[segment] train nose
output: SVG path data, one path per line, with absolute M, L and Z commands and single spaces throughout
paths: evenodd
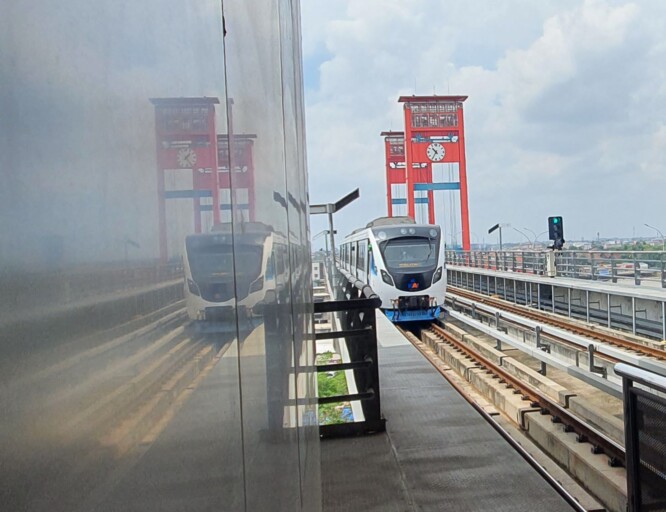
M 418 292 L 427 288 L 428 286 L 428 282 L 425 277 L 424 273 L 415 273 L 413 274 L 405 274 L 396 279 L 396 285 L 398 289 L 402 291 L 413 292 Z

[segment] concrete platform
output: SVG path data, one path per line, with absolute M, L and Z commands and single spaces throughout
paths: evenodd
M 360 438 L 328 440 L 321 443 L 324 512 L 353 511 L 410 511 L 415 510 L 450 511 L 563 511 L 572 509 L 555 491 L 448 383 L 394 327 L 383 315 L 377 314 L 378 324 L 381 396 L 383 413 L 387 420 L 386 434 Z

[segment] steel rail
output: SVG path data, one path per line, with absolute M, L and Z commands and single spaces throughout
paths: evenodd
M 533 348 L 503 332 L 489 326 L 485 325 L 479 321 L 461 313 L 454 311 L 449 311 L 449 317 L 457 320 L 497 340 L 521 351 L 531 357 L 536 359 L 541 362 L 558 369 L 593 386 L 602 391 L 618 398 L 622 398 L 622 389 L 620 385 L 614 383 L 592 371 L 584 369 L 578 365 L 562 361 L 540 348 Z
M 542 331 L 541 335 L 543 339 L 552 341 L 558 343 L 583 354 L 587 353 L 589 351 L 580 344 L 548 331 Z M 623 363 L 622 359 L 600 352 L 596 352 L 594 356 L 614 364 Z M 528 331 L 532 331 L 531 327 L 525 325 L 525 324 L 508 317 L 502 316 L 501 319 L 505 322 L 514 326 Z M 476 309 L 476 315 L 482 315 L 488 318 L 495 318 L 491 312 Z M 469 309 L 472 306 L 464 302 L 456 302 L 456 305 L 462 305 Z M 511 313 L 518 314 L 522 312 L 509 311 Z M 453 304 L 455 298 L 450 300 Z M 473 299 L 468 299 L 474 303 Z
M 660 360 L 666 360 L 666 351 L 623 338 L 571 323 L 570 321 L 549 316 L 540 311 L 534 311 L 527 307 L 522 307 L 506 303 L 505 301 L 491 297 L 455 287 L 447 286 L 447 294 L 457 295 L 491 305 L 496 308 L 505 310 L 533 320 L 541 322 L 590 338 L 606 343 L 653 357 Z
M 595 355 L 602 355 L 613 357 L 619 360 L 661 375 L 666 376 L 666 366 L 664 362 L 648 355 L 635 352 L 630 349 L 622 348 L 583 336 L 569 330 L 528 318 L 520 313 L 496 307 L 486 301 L 478 301 L 462 296 L 456 296 L 453 300 L 450 296 L 446 299 L 450 302 L 454 300 L 458 303 L 498 316 L 505 321 L 510 320 L 530 329 L 541 327 L 541 334 L 560 336 L 578 345 L 585 350 L 593 350 Z M 451 316 L 455 316 L 455 312 L 451 312 Z
M 471 349 L 440 327 L 432 324 L 430 331 L 441 339 L 463 352 L 488 371 L 500 377 L 500 379 L 515 389 L 520 391 L 521 395 L 540 407 L 544 411 L 548 412 L 556 421 L 564 424 L 566 429 L 577 432 L 579 441 L 589 441 L 595 448 L 595 452 L 602 451 L 609 457 L 611 466 L 625 463 L 625 453 L 624 448 L 601 432 L 580 419 L 530 385 L 521 381 L 496 364 Z

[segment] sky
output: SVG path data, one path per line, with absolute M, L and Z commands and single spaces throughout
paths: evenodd
M 644 222 L 666 231 L 666 2 L 655 0 L 540 0 L 468 0 L 306 0 L 302 2 L 303 47 L 308 161 L 311 204 L 332 202 L 359 186 L 362 197 L 334 216 L 339 238 L 386 212 L 383 142 L 380 131 L 402 129 L 402 110 L 396 99 L 401 95 L 457 94 L 470 96 L 464 104 L 467 165 L 472 243 L 496 243 L 496 234 L 488 235 L 487 228 L 501 221 L 532 235 L 546 231 L 548 215 L 563 215 L 566 240 L 656 235 Z M 436 219 L 449 233 L 447 242 L 457 236 L 457 199 L 449 192 L 440 192 L 436 198 Z M 312 216 L 312 235 L 327 228 L 325 216 Z M 504 241 L 525 241 L 525 237 L 512 228 L 504 229 Z M 445 181 L 447 168 L 434 169 L 435 175 Z M 323 237 L 313 247 L 323 246 Z

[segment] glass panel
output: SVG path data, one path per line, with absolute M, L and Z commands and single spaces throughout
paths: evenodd
M 231 155 L 235 154 L 241 138 L 253 135 L 253 183 L 250 194 L 256 196 L 250 222 L 265 226 L 269 234 L 263 255 L 276 269 L 271 278 L 265 277 L 261 292 L 247 308 L 248 321 L 241 331 L 240 365 L 241 369 L 247 510 L 316 510 L 320 508 L 318 435 L 314 402 L 316 390 L 313 375 L 301 369 L 313 366 L 311 267 L 308 226 L 300 58 L 297 8 L 290 1 L 260 0 L 252 2 L 225 2 L 226 56 L 231 118 Z M 240 214 L 240 204 L 234 204 L 233 224 L 235 236 L 248 228 Z M 231 173 L 231 190 L 242 188 L 239 173 Z M 236 248 L 237 272 L 249 263 Z
M 316 419 L 312 313 L 312 300 L 298 3 L 289 1 L 225 2 L 224 24 L 220 1 L 206 0 L 189 5 L 177 2 L 40 2 L 39 7 L 4 0 L 0 22 L 1 67 L 0 186 L 0 411 L 0 504 L 8 510 L 316 510 L 320 509 L 319 443 Z

